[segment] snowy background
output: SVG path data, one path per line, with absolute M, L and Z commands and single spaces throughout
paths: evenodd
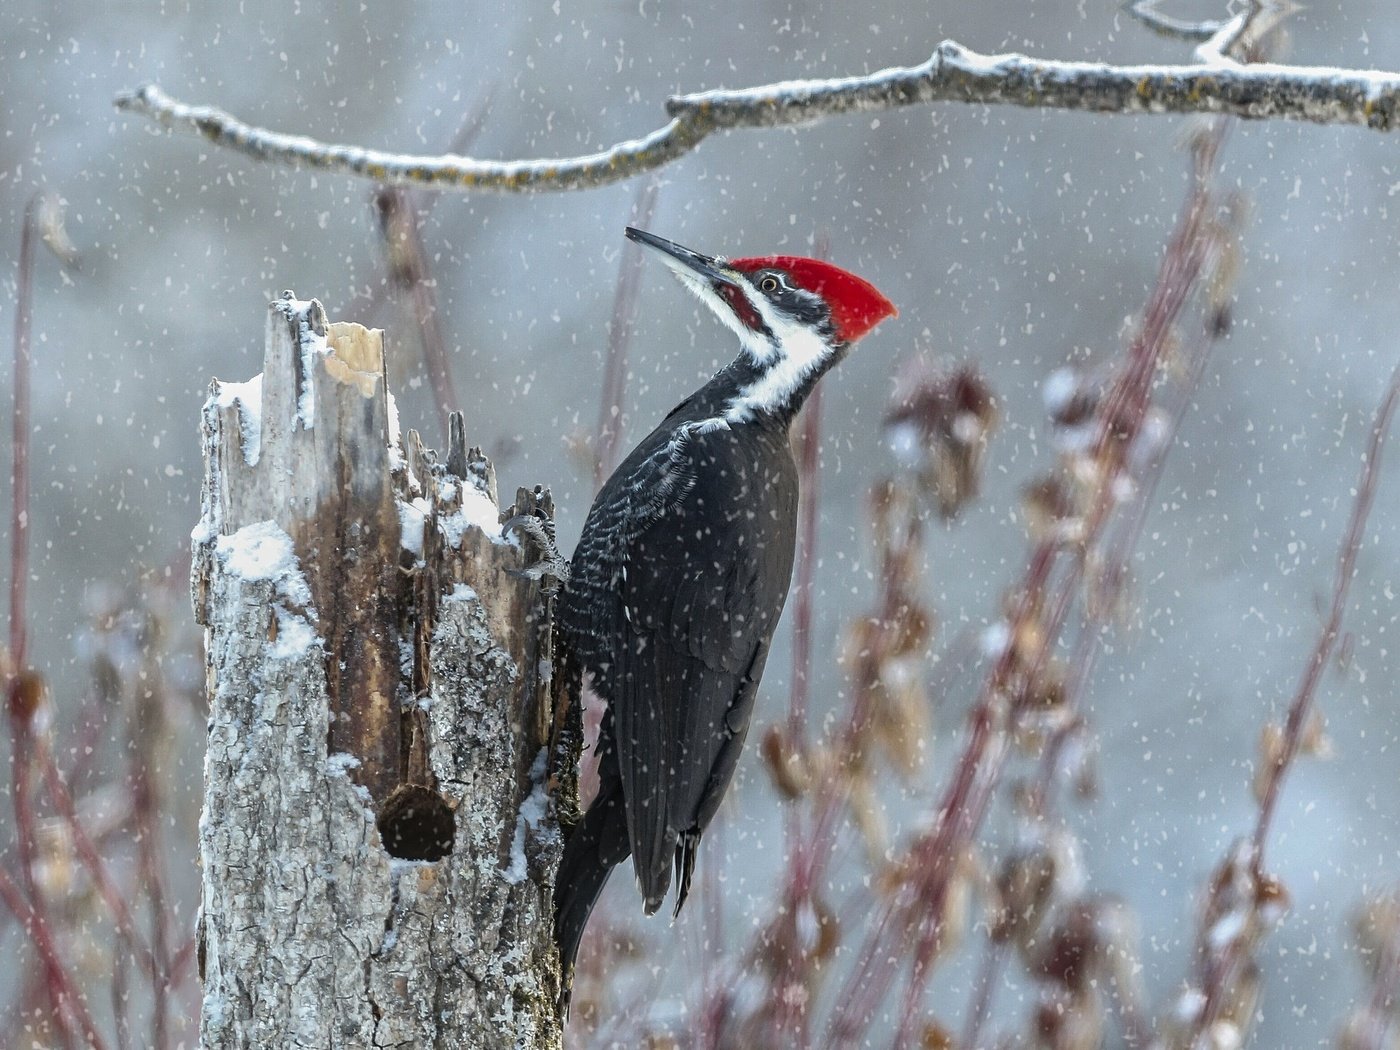
M 1189 48 L 1147 34 L 1113 0 L 712 4 L 619 3 L 323 5 L 277 1 L 102 4 L 8 0 L 0 13 L 0 250 L 5 267 L 0 332 L 12 325 L 14 264 L 24 203 L 38 187 L 61 193 L 85 268 L 67 280 L 41 255 L 36 283 L 31 656 L 53 681 L 58 721 L 85 683 L 79 623 L 100 592 L 183 585 L 188 534 L 198 515 L 198 412 L 211 376 L 242 381 L 260 369 L 265 303 L 284 288 L 323 299 L 330 316 L 409 332 L 409 318 L 392 305 L 356 315 L 384 270 L 366 183 L 263 166 L 112 110 L 112 95 L 150 79 L 184 101 L 214 103 L 255 124 L 407 152 L 443 149 L 469 106 L 495 90 L 475 155 L 506 158 L 583 153 L 658 127 L 668 93 L 919 63 L 946 36 L 979 50 L 1122 62 L 1190 60 Z M 1319 622 L 1370 416 L 1400 351 L 1397 240 L 1400 139 L 1360 130 L 1274 124 L 1235 127 L 1221 172 L 1253 205 L 1233 332 L 1218 352 L 1172 456 L 1137 559 L 1139 625 L 1114 637 L 1088 699 L 1102 741 L 1101 798 L 1076 813 L 1092 885 L 1129 900 L 1142 921 L 1144 978 L 1156 1005 L 1180 984 L 1193 931 L 1192 892 L 1255 813 L 1248 787 L 1259 726 L 1286 705 Z M 897 364 L 917 352 L 977 360 L 1002 403 L 982 500 L 930 540 L 928 577 L 945 644 L 994 618 L 1025 550 L 1018 491 L 1050 464 L 1038 384 L 1066 358 L 1110 355 L 1143 300 L 1186 185 L 1181 119 L 1107 117 L 947 105 L 833 119 L 799 130 L 730 132 L 663 170 L 654 231 L 705 252 L 809 252 L 815 231 L 829 231 L 833 259 L 875 282 L 901 309 L 828 380 L 815 652 L 833 653 L 841 626 L 870 601 L 862 493 L 883 460 L 879 424 Z M 562 545 L 570 550 L 591 497 L 591 478 L 564 453 L 562 436 L 594 425 L 621 237 L 636 183 L 566 195 L 441 197 L 423 228 L 469 438 L 494 453 L 503 488 L 545 482 L 555 491 Z M 1269 943 L 1258 1047 L 1302 1047 L 1327 1042 L 1361 987 L 1346 918 L 1359 897 L 1400 872 L 1400 796 L 1395 587 L 1400 585 L 1400 455 L 1387 463 L 1347 622 L 1355 650 L 1345 674 L 1328 674 L 1321 698 L 1338 758 L 1302 761 L 1286 788 L 1270 863 L 1292 891 L 1294 910 Z M 647 266 L 633 351 L 626 445 L 734 352 L 730 338 L 655 265 Z M 1383 0 L 1320 0 L 1290 21 L 1292 62 L 1400 69 L 1400 19 Z M 775 799 L 752 756 L 726 814 L 731 923 L 746 930 L 780 855 Z M 201 717 L 180 720 L 165 774 L 173 794 L 170 865 L 182 925 L 192 922 Z M 922 792 L 889 799 L 896 826 L 926 808 L 960 739 L 966 681 L 937 698 L 936 737 Z M 425 383 L 408 367 L 397 384 L 402 419 L 442 446 Z M 785 628 L 758 706 L 761 725 L 782 711 L 788 662 Z M 955 1025 L 967 996 L 965 969 L 954 968 L 934 986 Z M 828 705 L 845 682 L 833 664 L 819 663 L 815 702 Z M 653 935 L 692 948 L 694 932 L 656 922 Z M 629 879 L 610 887 L 617 908 L 634 909 Z M 1016 995 L 1001 995 L 1004 1023 L 1021 1013 Z

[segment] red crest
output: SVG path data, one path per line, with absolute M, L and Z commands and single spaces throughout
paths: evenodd
M 883 320 L 897 315 L 897 308 L 869 282 L 858 276 L 823 260 L 793 256 L 765 256 L 729 260 L 728 264 L 735 269 L 748 273 L 767 268 L 782 270 L 790 276 L 797 285 L 822 297 L 829 305 L 838 336 L 844 342 L 851 343 L 861 338 Z

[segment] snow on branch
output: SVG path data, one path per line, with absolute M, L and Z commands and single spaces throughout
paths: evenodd
M 216 144 L 262 160 L 363 177 L 386 183 L 425 184 L 447 190 L 516 192 L 584 189 L 620 181 L 662 166 L 692 150 L 716 130 L 811 123 L 835 115 L 946 101 L 1110 113 L 1226 114 L 1254 120 L 1284 119 L 1392 130 L 1400 123 L 1400 73 L 1266 63 L 1244 64 L 1229 56 L 1249 23 L 1243 14 L 1224 23 L 1197 51 L 1198 62 L 1187 65 L 1119 65 L 1041 59 L 1014 53 L 985 56 L 951 40 L 941 43 L 926 63 L 844 78 L 787 81 L 743 89 L 710 91 L 673 97 L 666 103 L 671 122 L 639 139 L 624 141 L 595 154 L 553 159 L 492 161 L 453 155 L 412 155 L 334 144 L 248 125 L 218 108 L 185 104 L 151 84 L 115 98 L 117 109 L 144 115 L 163 124 L 195 131 Z

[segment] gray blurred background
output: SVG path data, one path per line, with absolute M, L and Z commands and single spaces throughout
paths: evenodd
M 668 93 L 921 62 L 944 36 L 981 50 L 1124 62 L 1189 60 L 1189 48 L 1150 36 L 1109 0 L 824 3 L 793 0 L 687 5 L 645 0 L 513 4 L 59 3 L 7 0 L 0 9 L 0 245 L 6 361 L 21 213 L 36 188 L 61 193 L 85 269 L 65 281 L 51 257 L 39 257 L 35 301 L 32 647 L 64 717 L 65 691 L 82 689 L 78 626 L 95 587 L 181 586 L 189 531 L 198 516 L 198 411 L 211 376 L 241 381 L 260 370 L 265 303 L 283 288 L 322 299 L 331 315 L 409 333 L 409 317 L 391 305 L 368 317 L 349 314 L 384 274 L 367 183 L 261 165 L 112 110 L 113 94 L 146 81 L 275 129 L 406 151 L 442 150 L 468 108 L 495 86 L 476 156 L 508 158 L 588 152 L 659 126 Z M 1362 130 L 1271 124 L 1237 126 L 1224 151 L 1222 178 L 1253 202 L 1233 332 L 1219 350 L 1172 456 L 1137 558 L 1139 623 L 1114 637 L 1088 697 L 1102 747 L 1101 798 L 1077 814 L 1093 886 L 1125 896 L 1142 920 L 1144 978 L 1156 1005 L 1180 985 L 1193 932 L 1192 892 L 1255 812 L 1248 789 L 1259 726 L 1286 706 L 1319 623 L 1370 417 L 1400 350 L 1394 198 L 1400 190 L 1400 139 Z M 814 231 L 829 230 L 832 258 L 874 281 L 901 309 L 827 381 L 815 703 L 832 705 L 844 680 L 830 661 L 842 625 L 869 603 L 869 545 L 861 523 L 864 488 L 884 463 L 879 424 L 897 363 L 916 353 L 976 358 L 1002 403 L 982 500 L 931 539 L 928 575 L 945 642 L 994 618 L 1026 546 L 1016 517 L 1020 486 L 1050 465 L 1038 383 L 1072 354 L 1097 359 L 1117 351 L 1125 321 L 1141 306 L 1186 186 L 1181 119 L 1107 117 L 942 105 L 713 138 L 662 173 L 654 230 L 700 250 L 736 254 L 809 251 Z M 596 420 L 608 316 L 634 183 L 567 195 L 442 197 L 423 228 L 469 438 L 495 452 L 502 486 L 551 485 L 564 549 L 571 548 L 591 496 L 591 478 L 565 455 L 562 437 Z M 1293 910 L 1269 944 L 1258 1047 L 1304 1047 L 1326 1042 L 1361 988 L 1346 916 L 1359 897 L 1400 873 L 1400 750 L 1395 697 L 1400 455 L 1387 463 L 1348 618 L 1355 655 L 1321 692 L 1337 759 L 1302 761 L 1286 788 L 1270 864 L 1293 893 Z M 732 353 L 731 339 L 655 266 L 647 266 L 633 351 L 626 445 Z M 1392 2 L 1320 0 L 1290 21 L 1292 62 L 1400 69 L 1400 19 Z M 773 796 L 751 755 L 726 820 L 728 916 L 738 937 L 764 902 L 781 850 Z M 172 874 L 186 922 L 192 913 L 201 724 L 194 714 L 170 751 Z M 890 822 L 906 828 L 934 796 L 960 737 L 967 688 L 936 697 L 936 738 L 920 791 L 891 798 Z M 397 391 L 403 421 L 443 445 L 422 377 L 409 367 Z M 788 663 L 786 627 L 759 702 L 760 724 L 782 711 Z M 935 1005 L 956 1024 L 967 996 L 964 967 L 935 983 Z M 1015 992 L 1000 996 L 1004 1024 L 1025 1009 Z M 615 880 L 616 905 L 633 910 L 628 879 Z M 1199 2 L 1173 13 L 1218 14 Z

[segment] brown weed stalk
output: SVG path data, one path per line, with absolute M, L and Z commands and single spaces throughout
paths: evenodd
M 442 433 L 447 435 L 449 415 L 458 405 L 449 354 L 441 325 L 432 258 L 422 239 L 422 225 L 440 195 L 428 188 L 379 185 L 371 195 L 371 204 L 384 250 L 385 270 L 383 290 L 405 304 L 418 336 L 418 344 Z M 494 87 L 486 90 L 466 112 L 449 146 L 449 153 L 468 152 L 484 129 L 494 96 Z M 378 292 L 370 292 L 366 298 L 365 313 L 372 312 L 382 301 Z
M 1340 544 L 1328 613 L 1304 665 L 1281 734 L 1265 733 L 1260 782 L 1255 786 L 1260 806 L 1253 833 L 1235 843 L 1216 869 L 1207 886 L 1201 913 L 1191 976 L 1172 1007 L 1164 1038 L 1156 1044 L 1166 1050 L 1191 1050 L 1199 1045 L 1236 1045 L 1245 1038 L 1255 1019 L 1260 983 L 1258 955 L 1264 941 L 1287 909 L 1288 897 L 1283 883 L 1264 869 L 1265 852 L 1284 781 L 1305 745 L 1315 708 L 1317 689 L 1339 639 L 1351 584 L 1378 485 L 1380 463 L 1400 396 L 1400 370 L 1398 366 L 1374 415 L 1346 531 Z M 1383 977 L 1375 986 L 1384 1001 L 1386 982 L 1394 977 Z
M 992 662 L 971 711 L 966 742 L 928 829 L 902 849 L 898 887 L 878 903 L 852 969 L 838 995 L 823 1045 L 841 1047 L 859 1036 L 893 986 L 903 960 L 910 961 L 895 1045 L 906 1045 L 920 1022 L 923 994 L 936 963 L 950 950 L 950 935 L 960 923 L 952 908 L 966 896 L 967 859 L 1021 729 L 1041 727 L 1073 719 L 1067 701 L 1080 690 L 1100 644 L 1101 631 L 1084 628 L 1072 648 L 1072 666 L 1060 655 L 1076 612 L 1103 581 L 1097 577 L 1101 554 L 1123 519 L 1123 493 L 1137 489 L 1133 457 L 1142 455 L 1141 439 L 1155 409 L 1158 378 L 1177 350 L 1176 325 L 1221 250 L 1222 238 L 1209 181 L 1222 133 L 1219 123 L 1193 143 L 1193 178 L 1187 201 L 1171 238 L 1138 329 L 1101 397 L 1084 392 L 1084 411 L 1067 420 L 1084 429 L 1083 443 L 1064 454 L 1059 498 L 1048 501 L 1047 528 L 1033 529 L 1026 567 L 995 630 Z
M 154 611 L 140 619 L 145 629 L 122 643 L 140 656 L 140 667 L 121 668 L 101 651 L 93 655 L 93 696 L 80 707 L 69 737 L 60 741 L 46 676 L 28 664 L 25 598 L 32 520 L 29 500 L 31 328 L 35 253 L 40 242 L 71 267 L 78 259 L 64 232 L 58 199 L 42 194 L 30 201 L 22 234 L 15 337 L 12 528 L 9 647 L 0 653 L 10 744 L 10 795 L 14 856 L 0 858 L 0 914 L 17 920 L 40 963 L 20 983 L 16 999 L 5 1006 L 5 1025 L 47 1045 L 106 1047 L 106 1036 L 83 992 L 92 988 L 94 963 L 108 984 L 117 1047 L 129 1046 L 133 990 L 143 987 L 149 997 L 151 1032 L 141 1043 L 162 1050 L 171 1046 L 171 989 L 191 971 L 193 937 L 180 937 L 181 947 L 172 951 L 170 904 L 162 882 L 159 827 L 167 820 L 156 785 L 154 751 L 169 734 L 164 727 L 140 718 L 140 705 L 166 705 L 160 666 L 170 651 L 158 634 Z M 103 718 L 124 708 L 128 713 L 134 768 L 124 784 L 97 782 L 90 792 L 76 795 L 73 785 L 93 779 Z M 97 908 L 112 922 L 114 941 L 110 953 L 94 941 L 91 918 Z M 134 872 L 118 875 L 120 858 L 129 846 L 138 857 Z M 61 767 L 58 755 L 72 755 L 68 768 Z M 147 906 L 147 930 L 137 913 Z

